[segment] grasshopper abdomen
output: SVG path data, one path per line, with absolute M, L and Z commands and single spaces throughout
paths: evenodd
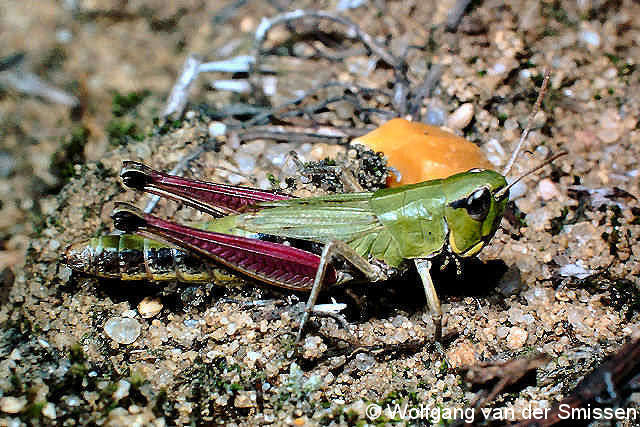
M 73 244 L 65 251 L 65 263 L 75 270 L 99 277 L 123 280 L 175 281 L 185 282 L 207 282 L 213 278 L 209 264 L 198 257 L 189 253 L 166 245 L 150 239 L 127 234 L 121 235 L 102 236 Z

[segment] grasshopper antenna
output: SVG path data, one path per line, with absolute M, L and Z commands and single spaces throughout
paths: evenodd
M 547 69 L 544 74 L 544 78 L 535 104 L 533 109 L 527 120 L 527 125 L 523 132 L 516 148 L 502 173 L 505 177 L 510 171 L 531 129 L 534 118 L 540 109 L 543 99 L 545 95 L 550 77 L 550 73 Z M 523 175 L 522 177 L 527 175 Z
M 524 178 L 532 174 L 541 169 L 545 166 L 551 163 L 560 157 L 568 154 L 568 151 L 563 151 L 548 159 L 539 165 L 529 170 L 511 182 L 511 183 L 494 194 L 494 199 L 497 201 L 508 195 L 509 189 Z

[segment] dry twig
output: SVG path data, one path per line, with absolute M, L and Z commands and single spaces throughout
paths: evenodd
M 567 408 L 579 408 L 602 400 L 604 395 L 606 400 L 614 401 L 620 398 L 620 393 L 634 377 L 640 373 L 640 338 L 636 338 L 624 346 L 610 359 L 602 364 L 590 374 L 583 379 L 569 396 L 551 408 L 549 416 L 541 420 L 528 420 L 516 425 L 520 427 L 544 427 L 554 425 L 566 419 Z

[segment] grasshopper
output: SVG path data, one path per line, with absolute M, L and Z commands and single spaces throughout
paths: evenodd
M 442 308 L 430 272 L 434 257 L 441 255 L 456 260 L 476 255 L 487 245 L 500 225 L 512 185 L 565 153 L 560 153 L 508 184 L 505 177 L 517 156 L 530 129 L 528 124 L 503 174 L 485 169 L 474 169 L 445 178 L 371 192 L 340 194 L 309 198 L 295 198 L 279 193 L 250 188 L 212 183 L 161 173 L 137 162 L 125 161 L 120 176 L 127 187 L 175 200 L 218 217 L 201 229 L 188 227 L 147 214 L 126 203 L 119 203 L 111 214 L 117 229 L 152 239 L 168 242 L 181 250 L 126 234 L 99 239 L 99 248 L 89 250 L 95 261 L 103 262 L 95 271 L 111 266 L 111 270 L 130 266 L 127 256 L 144 253 L 144 267 L 164 271 L 167 278 L 179 276 L 190 277 L 184 267 L 189 253 L 196 253 L 268 285 L 310 293 L 295 341 L 301 340 L 305 325 L 323 287 L 341 285 L 358 280 L 352 270 L 336 268 L 334 261 L 339 256 L 363 275 L 367 282 L 387 281 L 412 262 L 417 270 L 435 326 L 435 340 L 439 342 L 442 336 Z M 87 248 L 72 247 L 66 254 L 68 265 L 77 270 L 86 270 Z M 300 240 L 324 245 L 320 254 L 295 246 Z M 547 76 L 529 121 L 539 107 L 546 86 Z M 139 273 L 122 270 L 122 277 L 141 278 Z M 110 258 L 96 255 L 109 252 Z M 156 274 L 153 278 L 162 280 L 164 276 Z

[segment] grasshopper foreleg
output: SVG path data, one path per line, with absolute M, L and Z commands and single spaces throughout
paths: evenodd
M 416 267 L 421 279 L 424 288 L 428 306 L 430 311 L 431 312 L 435 327 L 435 341 L 440 343 L 442 336 L 442 312 L 441 305 L 432 280 L 430 271 L 432 263 L 429 259 L 419 258 L 414 260 Z
M 334 240 L 325 245 L 321 257 L 309 298 L 301 320 L 300 327 L 296 339 L 296 343 L 300 342 L 304 327 L 315 305 L 323 284 L 324 279 L 328 267 L 335 257 L 339 255 L 349 262 L 366 276 L 368 280 L 373 281 L 383 280 L 382 272 L 357 253 L 352 248 L 342 241 Z

